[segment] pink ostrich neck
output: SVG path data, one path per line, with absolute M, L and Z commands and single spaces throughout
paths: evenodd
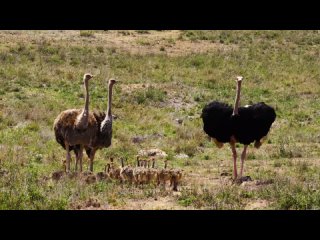
M 232 115 L 237 115 L 238 113 L 239 104 L 240 100 L 241 85 L 241 81 L 237 81 L 237 92 L 235 102 L 233 113 Z

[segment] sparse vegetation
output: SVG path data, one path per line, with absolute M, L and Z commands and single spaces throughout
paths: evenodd
M 320 167 L 318 161 L 320 154 L 320 103 L 318 99 L 320 92 L 319 44 L 320 38 L 318 31 L 142 31 L 79 31 L 50 32 L 46 31 L 1 31 L 0 58 L 0 209 L 72 209 L 85 206 L 88 199 L 95 198 L 108 209 L 152 208 L 201 209 L 320 209 L 319 175 Z M 64 179 L 57 182 L 45 179 L 53 172 L 62 168 L 65 152 L 55 141 L 52 128 L 55 117 L 63 110 L 70 108 L 79 108 L 83 106 L 82 75 L 97 68 L 102 72 L 92 80 L 90 87 L 90 109 L 107 110 L 107 79 L 113 76 L 122 82 L 115 88 L 113 113 L 117 116 L 113 126 L 113 140 L 111 148 L 97 152 L 95 160 L 95 171 L 102 171 L 109 157 L 113 156 L 119 165 L 118 158 L 124 156 L 130 164 L 135 165 L 135 155 L 142 149 L 159 148 L 169 155 L 156 161 L 156 167 L 163 167 L 163 159 L 169 160 L 169 166 L 182 168 L 184 172 L 179 192 L 175 194 L 168 190 L 148 185 L 136 187 L 129 184 L 121 185 L 114 181 L 89 184 L 71 179 Z M 263 101 L 276 108 L 277 117 L 268 138 L 258 150 L 249 147 L 245 172 L 256 181 L 240 185 L 231 185 L 232 161 L 228 144 L 219 150 L 203 133 L 200 116 L 202 107 L 211 100 L 217 99 L 233 104 L 235 87 L 233 78 L 237 75 L 245 75 L 241 104 Z M 136 136 L 159 136 L 134 144 L 131 139 Z M 186 154 L 187 158 L 177 158 L 177 154 Z M 85 171 L 88 164 L 86 155 L 84 165 Z M 181 124 L 176 123 L 177 118 L 184 120 Z
M 94 31 L 82 30 L 80 32 L 80 36 L 85 37 L 94 37 Z

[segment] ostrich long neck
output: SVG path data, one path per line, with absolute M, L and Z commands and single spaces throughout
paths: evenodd
M 112 97 L 112 90 L 113 84 L 109 83 L 108 96 L 108 104 L 107 113 L 104 119 L 101 124 L 101 130 L 100 128 L 101 133 L 106 134 L 111 130 L 112 126 L 112 117 L 111 113 Z
M 84 114 L 88 115 L 89 109 L 89 97 L 88 84 L 88 80 L 86 80 L 84 81 L 85 95 L 85 101 Z
M 237 92 L 235 102 L 233 113 L 233 115 L 237 115 L 238 113 L 239 104 L 240 100 L 241 85 L 241 81 L 238 81 L 237 84 Z
M 109 84 L 108 95 L 108 106 L 107 111 L 107 115 L 110 119 L 112 116 L 111 112 L 112 98 L 112 90 L 113 84 Z
M 88 84 L 88 80 L 86 79 L 84 79 L 85 97 L 85 105 L 83 110 L 79 116 L 77 118 L 76 127 L 80 129 L 84 129 L 87 128 L 89 119 L 89 95 Z

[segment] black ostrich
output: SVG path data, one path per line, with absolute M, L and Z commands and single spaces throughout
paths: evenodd
M 216 101 L 214 101 L 208 104 L 203 108 L 201 117 L 202 117 L 204 126 L 203 129 L 212 139 L 219 148 L 223 147 L 223 143 L 230 143 L 233 155 L 234 167 L 234 176 L 235 180 L 246 180 L 242 178 L 243 170 L 243 166 L 246 155 L 247 146 L 254 142 L 254 146 L 257 148 L 261 147 L 262 141 L 267 135 L 273 122 L 274 122 L 276 117 L 275 110 L 271 107 L 262 102 L 252 105 L 243 107 L 239 107 L 241 84 L 244 77 L 237 77 L 236 81 L 237 83 L 237 92 L 235 102 L 234 109 L 227 104 Z M 240 175 L 238 179 L 236 160 L 237 156 L 235 144 L 238 142 L 245 145 L 241 157 L 241 166 Z

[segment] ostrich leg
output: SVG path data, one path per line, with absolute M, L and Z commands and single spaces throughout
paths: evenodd
M 236 181 L 237 177 L 237 166 L 236 162 L 237 156 L 236 150 L 235 143 L 231 142 L 233 143 L 230 143 L 233 155 L 234 167 L 234 178 Z
M 81 173 L 83 169 L 82 165 L 83 167 L 83 161 L 82 163 L 83 155 L 83 147 L 84 149 L 83 145 L 80 145 L 79 160 L 80 167 L 80 171 Z
M 90 165 L 89 169 L 92 173 L 93 171 L 93 162 L 96 150 L 94 149 L 93 148 L 90 154 Z
M 66 153 L 66 172 L 69 172 L 70 170 L 70 163 L 71 157 L 69 149 L 69 145 L 66 141 L 65 143 Z
M 248 145 L 244 145 L 244 147 L 243 151 L 241 155 L 241 167 L 240 174 L 240 178 L 242 178 L 243 172 L 244 160 L 245 162 L 246 156 L 246 152 Z
M 76 159 L 75 166 L 75 170 L 76 172 L 78 168 L 79 156 L 79 150 L 76 149 L 74 150 Z
M 82 172 L 82 165 L 83 151 L 83 147 L 84 149 L 83 145 L 80 145 L 79 149 L 77 150 L 75 150 L 76 156 L 76 160 L 75 171 L 78 171 L 78 162 L 80 165 L 80 172 Z

